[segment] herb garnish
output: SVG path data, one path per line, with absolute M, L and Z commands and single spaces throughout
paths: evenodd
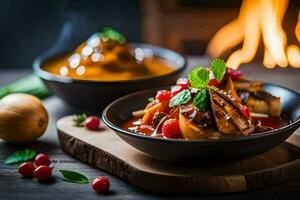
M 83 114 L 74 115 L 73 120 L 74 121 L 76 126 L 80 127 L 84 126 L 84 123 L 87 118 L 87 116 L 84 112 Z
M 149 99 L 148 97 L 148 102 L 152 102 L 156 100 L 152 97 L 150 97 Z
M 207 89 L 203 89 L 199 91 L 196 95 L 193 101 L 193 103 L 197 109 L 198 108 L 201 111 L 205 111 L 205 110 L 207 106 L 206 97 L 207 99 Z
M 201 89 L 206 87 L 209 81 L 209 73 L 205 68 L 200 66 L 193 69 L 188 75 L 191 86 L 195 88 Z
M 173 97 L 171 99 L 169 103 L 169 107 L 172 107 L 187 103 L 191 98 L 191 94 L 189 90 L 187 89 L 186 89 L 182 91 L 177 94 Z
M 17 151 L 13 154 L 8 157 L 5 161 L 5 164 L 13 164 L 23 162 L 29 161 L 31 160 L 37 155 L 35 151 L 30 149 L 25 149 L 23 150 Z
M 221 81 L 225 73 L 226 69 L 226 64 L 223 60 L 216 58 L 218 59 L 214 59 L 211 64 L 211 69 L 216 80 L 219 82 Z
M 203 67 L 199 66 L 201 67 L 197 67 L 190 72 L 188 76 L 192 87 L 198 89 L 198 91 L 193 101 L 194 106 L 200 110 L 203 111 L 206 109 L 207 105 L 207 99 L 208 95 L 207 94 L 207 89 L 209 88 L 213 88 L 211 89 L 216 90 L 217 88 L 213 86 L 208 86 L 209 80 L 209 71 Z M 220 59 L 217 58 L 212 61 L 211 66 L 211 70 L 216 80 L 219 82 L 222 80 L 224 75 L 226 71 L 226 65 L 224 61 Z
M 119 43 L 124 43 L 126 41 L 125 37 L 121 33 L 114 29 L 110 27 L 105 27 L 101 33 L 99 34 L 101 34 L 101 38 L 104 40 L 112 40 Z
M 72 182 L 76 183 L 83 184 L 89 183 L 89 179 L 84 175 L 80 173 L 72 171 L 61 169 L 59 170 L 60 172 L 63 176 L 65 181 Z

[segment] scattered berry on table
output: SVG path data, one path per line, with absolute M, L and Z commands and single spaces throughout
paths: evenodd
M 35 161 L 34 161 L 36 166 L 45 165 L 49 166 L 51 162 L 47 154 L 39 153 L 41 154 L 39 154 L 35 157 Z
M 98 192 L 104 192 L 109 190 L 110 184 L 109 180 L 105 177 L 103 176 L 101 176 L 97 178 L 93 181 L 92 186 L 93 189 Z
M 100 123 L 100 121 L 98 117 L 94 116 L 89 116 L 85 121 L 85 127 L 91 130 L 95 130 L 99 129 Z
M 32 162 L 26 162 L 22 164 L 21 164 L 18 169 L 18 172 L 24 177 L 28 178 L 32 178 L 34 175 L 35 166 L 34 166 Z
M 38 167 L 34 170 L 34 177 L 40 181 L 47 181 L 51 179 L 52 174 L 52 170 L 49 166 L 45 165 L 42 165 Z

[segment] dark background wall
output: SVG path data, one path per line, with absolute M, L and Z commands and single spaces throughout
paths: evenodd
M 95 32 L 100 30 L 105 26 L 111 26 L 116 28 L 126 35 L 129 41 L 139 42 L 141 37 L 141 14 L 138 0 L 111 0 L 107 1 L 95 0 L 0 0 L 0 68 L 15 67 L 30 67 L 34 58 L 52 46 L 58 38 L 63 25 L 67 21 L 71 22 L 77 26 L 76 33 L 79 40 L 83 41 L 90 35 Z

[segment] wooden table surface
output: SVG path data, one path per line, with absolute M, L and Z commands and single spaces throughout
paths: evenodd
M 174 195 L 151 193 L 138 188 L 114 176 L 80 162 L 65 154 L 59 147 L 55 125 L 56 121 L 61 117 L 70 114 L 83 112 L 67 105 L 56 97 L 51 97 L 43 101 L 50 115 L 49 126 L 46 133 L 35 143 L 25 146 L 16 146 L 10 145 L 0 140 L 0 199 L 51 199 L 138 199 L 212 199 L 226 199 L 230 200 L 239 199 L 300 199 L 300 180 L 295 180 L 273 187 L 259 190 L 240 193 L 208 195 L 207 194 L 195 195 Z M 22 179 L 17 172 L 18 165 L 4 165 L 5 158 L 16 150 L 25 148 L 26 147 L 34 149 L 38 152 L 44 152 L 49 154 L 51 158 L 59 161 L 54 170 L 54 181 L 49 183 L 42 183 L 38 182 L 33 179 Z M 300 69 L 281 69 L 271 70 L 265 69 L 254 64 L 243 66 L 241 69 L 247 76 L 282 85 L 300 92 Z M 103 175 L 107 176 L 111 182 L 111 189 L 109 193 L 100 195 L 94 192 L 91 188 L 90 184 L 77 184 L 65 182 L 60 178 L 58 170 L 61 168 L 79 171 L 89 176 L 91 180 L 98 176 Z M 33 72 L 29 69 L 9 69 L 7 70 L 0 70 L 0 86 L 20 78 Z M 207 65 L 207 58 L 189 57 L 188 67 L 199 65 Z

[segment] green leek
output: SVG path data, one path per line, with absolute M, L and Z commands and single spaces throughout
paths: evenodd
M 45 85 L 43 83 L 39 77 L 34 74 L 33 74 L 19 80 L 9 84 L 1 88 L 0 89 L 0 99 L 9 94 L 14 93 L 25 93 L 33 95 L 41 99 L 42 99 L 51 95 L 49 91 Z

